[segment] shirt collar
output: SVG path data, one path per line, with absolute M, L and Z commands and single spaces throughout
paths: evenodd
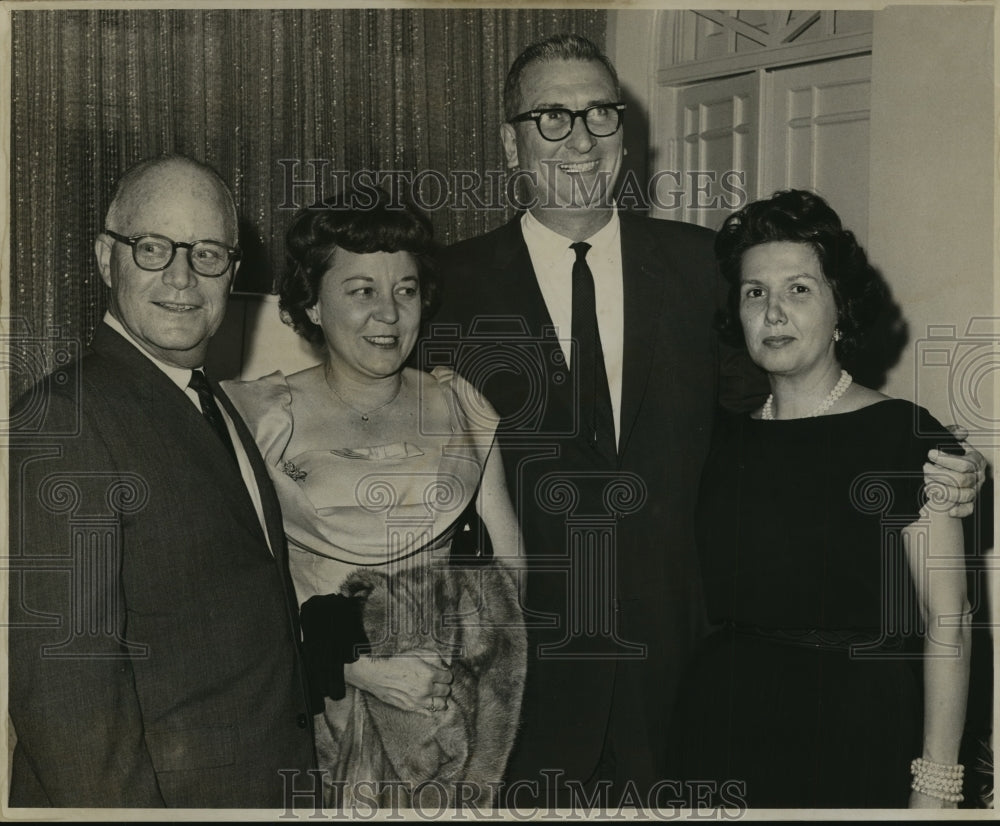
M 526 211 L 521 220 L 522 233 L 534 261 L 537 255 L 539 266 L 556 266 L 564 256 L 571 258 L 575 255 L 570 248 L 570 240 L 544 225 L 530 211 Z M 592 247 L 587 255 L 602 255 L 618 241 L 620 233 L 620 220 L 616 206 L 612 211 L 611 218 L 606 224 L 585 240 Z
M 135 347 L 183 391 L 186 391 L 190 381 L 192 370 L 178 367 L 166 363 L 156 358 L 141 346 L 123 324 L 109 312 L 105 312 L 103 322 L 122 336 Z

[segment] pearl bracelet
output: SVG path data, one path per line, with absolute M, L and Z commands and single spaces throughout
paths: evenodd
M 960 803 L 964 798 L 961 792 L 963 784 L 964 766 L 960 764 L 953 765 L 941 764 L 926 760 L 921 757 L 913 760 L 910 767 L 913 778 L 912 789 L 927 796 L 951 803 Z
M 911 772 L 915 775 L 921 775 L 945 778 L 948 779 L 961 780 L 964 774 L 964 766 L 961 764 L 950 765 L 937 763 L 918 757 L 911 762 Z

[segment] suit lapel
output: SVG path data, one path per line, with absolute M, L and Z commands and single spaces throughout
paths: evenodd
M 245 423 L 233 404 L 217 382 L 211 380 L 213 391 L 217 399 L 224 407 L 232 422 L 253 470 L 254 480 L 259 493 L 270 545 L 276 557 L 283 558 L 285 553 L 285 544 L 283 524 L 278 500 L 258 447 Z
M 663 254 L 659 254 L 653 238 L 645 232 L 642 223 L 632 216 L 621 214 L 621 231 L 624 307 L 623 376 L 619 449 L 619 460 L 624 455 L 648 386 L 653 357 L 664 321 L 663 314 L 664 286 L 668 276 L 664 271 Z M 657 381 L 667 381 L 669 376 L 657 376 Z
M 540 417 L 528 429 L 538 433 L 566 433 L 576 424 L 575 405 L 577 401 L 573 386 L 551 316 L 540 288 L 518 218 L 510 222 L 499 231 L 493 259 L 493 283 L 497 285 L 496 306 L 504 308 L 504 313 L 517 320 L 534 355 L 538 379 L 547 386 L 542 398 L 527 396 L 520 399 L 530 409 L 538 411 L 541 403 Z M 517 379 L 523 387 L 526 377 L 522 375 Z
M 529 252 L 522 233 L 519 217 L 505 225 L 499 233 L 493 261 L 494 283 L 501 285 L 512 309 L 517 308 L 515 314 L 521 317 L 526 327 L 525 332 L 537 339 L 542 338 L 544 331 L 555 329 L 535 274 Z
M 253 524 L 257 523 L 256 511 L 242 476 L 222 442 L 186 394 L 134 345 L 108 326 L 101 323 L 97 329 L 90 347 L 95 353 L 114 363 L 116 371 L 120 371 L 124 381 L 117 385 L 123 393 L 135 394 L 139 409 L 156 411 L 157 421 L 161 423 L 160 437 L 190 457 L 192 467 L 211 467 L 212 495 L 223 497 L 235 513 L 243 513 Z M 227 409 L 233 419 L 233 411 L 226 398 Z

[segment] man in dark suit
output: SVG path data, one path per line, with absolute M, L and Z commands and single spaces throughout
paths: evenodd
M 223 392 L 200 371 L 210 338 L 221 322 L 238 265 L 237 217 L 230 191 L 212 170 L 186 158 L 170 156 L 140 163 L 122 179 L 94 247 L 101 276 L 110 289 L 110 309 L 81 362 L 65 366 L 35 387 L 12 413 L 11 471 L 10 714 L 17 736 L 10 796 L 11 806 L 102 807 L 281 807 L 284 803 L 282 770 L 303 771 L 315 766 L 310 715 L 298 650 L 298 622 L 278 504 L 254 441 Z
M 498 431 L 507 479 L 525 538 L 522 601 L 529 627 L 529 663 L 520 731 L 508 766 L 506 804 L 570 805 L 587 800 L 610 806 L 695 805 L 707 790 L 679 785 L 664 777 L 669 715 L 683 667 L 704 628 L 702 592 L 693 533 L 696 495 L 716 409 L 749 410 L 762 403 L 768 385 L 742 352 L 727 350 L 715 337 L 713 319 L 725 293 L 715 267 L 712 232 L 689 224 L 618 213 L 611 198 L 623 156 L 621 93 L 613 65 L 589 40 L 573 35 L 557 35 L 530 46 L 515 60 L 507 77 L 501 135 L 508 164 L 528 189 L 527 212 L 491 233 L 452 246 L 442 255 L 443 302 L 422 350 L 424 366 L 448 362 L 484 392 L 503 418 Z
M 526 49 L 508 74 L 502 139 L 509 166 L 528 184 L 530 210 L 498 230 L 448 248 L 442 259 L 443 301 L 425 352 L 428 360 L 453 360 L 458 371 L 481 388 L 503 417 L 500 434 L 506 474 L 523 529 L 527 575 L 522 577 L 522 599 L 529 621 L 529 669 L 519 738 L 507 770 L 512 785 L 510 801 L 567 802 L 566 780 L 588 795 L 611 784 L 613 804 L 636 791 L 635 805 L 661 777 L 668 714 L 681 667 L 703 629 L 701 590 L 694 548 L 693 519 L 697 485 L 721 386 L 735 404 L 763 387 L 748 368 L 726 380 L 712 322 L 719 298 L 710 231 L 687 224 L 647 219 L 616 212 L 610 197 L 622 161 L 622 110 L 617 78 L 611 63 L 589 41 L 577 36 L 556 36 Z

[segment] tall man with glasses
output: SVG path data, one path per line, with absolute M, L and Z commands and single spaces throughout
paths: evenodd
M 111 306 L 80 363 L 65 366 L 35 387 L 12 413 L 11 475 L 10 714 L 17 736 L 10 797 L 11 806 L 104 807 L 278 807 L 284 804 L 284 770 L 303 771 L 314 766 L 311 720 L 298 651 L 298 622 L 278 504 L 253 439 L 221 390 L 201 372 L 209 339 L 219 327 L 239 264 L 236 211 L 229 190 L 214 171 L 187 158 L 168 156 L 135 165 L 121 180 L 94 248 Z
M 508 165 L 528 190 L 527 211 L 504 227 L 448 248 L 441 262 L 444 300 L 423 350 L 425 366 L 448 362 L 482 390 L 498 411 L 506 476 L 522 527 L 526 568 L 520 586 L 529 629 L 529 666 L 519 735 L 508 768 L 507 804 L 595 802 L 599 805 L 696 805 L 707 790 L 672 782 L 663 775 L 669 715 L 683 666 L 705 626 L 694 536 L 695 499 L 717 404 L 733 410 L 752 410 L 766 396 L 766 383 L 741 352 L 727 351 L 714 337 L 713 318 L 725 291 L 716 276 L 712 232 L 697 226 L 618 213 L 611 198 L 623 158 L 623 105 L 615 68 L 593 43 L 576 35 L 557 35 L 530 46 L 514 61 L 506 79 L 501 137 Z M 968 502 L 975 485 L 956 495 Z
M 601 801 L 613 806 L 635 791 L 637 805 L 661 777 L 667 718 L 681 666 L 702 630 L 702 607 L 693 536 L 694 501 L 720 386 L 720 359 L 711 321 L 717 302 L 711 232 L 688 224 L 653 220 L 616 212 L 610 196 L 622 163 L 624 108 L 614 67 L 593 43 L 577 35 L 559 35 L 530 46 L 515 60 L 507 76 L 501 137 L 508 165 L 527 189 L 527 212 L 495 231 L 448 248 L 442 260 L 443 302 L 425 349 L 428 359 L 452 360 L 458 372 L 478 385 L 502 415 L 500 434 L 506 474 L 522 526 L 527 570 L 520 581 L 529 629 L 529 667 L 519 736 L 508 768 L 509 804 L 573 802 L 568 790 L 575 785 L 588 800 L 596 790 L 613 792 Z

